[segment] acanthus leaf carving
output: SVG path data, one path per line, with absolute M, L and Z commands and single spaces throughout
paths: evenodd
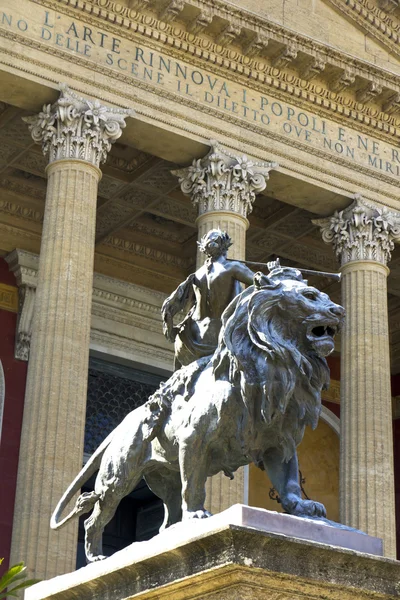
M 159 18 L 165 22 L 169 23 L 173 21 L 177 18 L 184 8 L 185 4 L 183 0 L 169 0 L 159 13 Z
M 199 215 L 213 211 L 226 211 L 238 214 L 246 218 L 251 211 L 257 194 L 265 189 L 269 175 L 270 170 L 277 168 L 278 164 L 274 162 L 262 163 L 254 163 L 245 156 L 238 157 L 232 155 L 225 150 L 215 141 L 210 141 L 211 151 L 202 159 L 195 159 L 190 167 L 171 171 L 174 175 L 178 176 L 182 192 L 190 196 L 194 205 L 198 205 Z
M 346 67 L 344 70 L 339 72 L 336 77 L 333 78 L 330 84 L 331 90 L 337 93 L 343 90 L 352 85 L 355 81 L 356 76 L 354 68 Z
M 365 201 L 360 195 L 356 194 L 353 203 L 343 211 L 336 211 L 331 217 L 313 220 L 313 224 L 320 226 L 323 242 L 333 245 L 337 258 L 343 265 L 351 261 L 371 260 L 386 265 L 390 258 L 396 241 L 400 241 L 400 214 L 394 212 Z
M 211 23 L 213 19 L 213 13 L 209 10 L 201 10 L 195 19 L 188 23 L 187 28 L 189 32 L 195 35 L 199 34 L 207 28 Z
M 24 361 L 29 361 L 30 346 L 32 333 L 32 328 L 35 300 L 36 288 L 28 285 L 19 286 L 19 307 L 15 347 L 15 358 Z
M 381 94 L 383 90 L 382 85 L 373 81 L 369 81 L 367 86 L 357 91 L 356 97 L 357 101 L 363 103 L 367 103 L 377 97 Z
M 326 65 L 326 61 L 324 57 L 316 56 L 311 59 L 305 67 L 301 73 L 301 77 L 306 80 L 310 81 L 317 76 L 324 70 Z
M 37 143 L 42 145 L 43 153 L 48 156 L 50 162 L 62 159 L 75 159 L 89 162 L 98 167 L 101 163 L 105 161 L 112 144 L 121 136 L 126 117 L 134 115 L 131 109 L 120 109 L 103 105 L 97 100 L 91 100 L 78 96 L 65 84 L 60 84 L 61 95 L 54 104 L 44 105 L 42 110 L 38 115 L 22 118 L 29 126 L 33 140 Z

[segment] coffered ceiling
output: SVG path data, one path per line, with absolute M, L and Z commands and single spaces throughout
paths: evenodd
M 95 271 L 169 293 L 195 268 L 197 231 L 195 221 L 198 212 L 180 190 L 177 179 L 170 171 L 178 165 L 118 142 L 113 147 L 106 164 L 102 167 L 103 177 L 99 186 L 96 237 Z M 21 110 L 6 104 L 0 104 L 0 254 L 5 255 L 16 247 L 39 253 L 46 189 L 45 160 L 39 147 L 33 144 L 28 130 L 21 118 L 24 114 Z M 337 271 L 337 264 L 332 249 L 323 243 L 318 229 L 310 221 L 316 214 L 275 199 L 274 189 L 280 187 L 279 175 L 273 173 L 265 194 L 258 197 L 250 218 L 250 226 L 247 236 L 247 260 L 265 262 L 277 256 L 287 265 L 326 271 Z M 400 247 L 394 253 L 388 282 L 389 292 L 389 311 L 392 351 L 392 369 L 394 373 L 400 372 Z M 335 301 L 340 301 L 340 285 L 328 279 L 312 277 L 310 282 L 327 291 Z

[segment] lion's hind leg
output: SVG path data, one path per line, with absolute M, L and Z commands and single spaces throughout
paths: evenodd
M 107 557 L 103 555 L 102 540 L 103 530 L 113 517 L 121 500 L 135 488 L 142 478 L 142 469 L 135 474 L 135 477 L 124 481 L 120 480 L 112 481 L 114 483 L 97 494 L 99 498 L 96 503 L 92 513 L 89 518 L 85 520 L 84 524 L 85 532 L 85 550 L 87 562 L 95 562 Z
M 182 485 L 179 471 L 173 471 L 164 467 L 161 467 L 144 475 L 147 484 L 154 494 L 161 498 L 164 503 L 164 518 L 163 523 L 160 528 L 160 532 L 174 524 L 182 520 Z

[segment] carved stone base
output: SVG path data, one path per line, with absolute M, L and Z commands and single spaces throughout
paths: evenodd
M 25 600 L 71 600 L 77 598 L 88 600 L 119 600 L 133 598 L 140 600 L 198 600 L 295 600 L 314 598 L 337 600 L 386 599 L 398 597 L 398 582 L 400 578 L 400 562 L 371 555 L 381 549 L 380 541 L 357 532 L 340 530 L 311 521 L 236 504 L 225 512 L 208 519 L 179 524 L 157 536 L 150 541 L 133 544 L 104 561 L 92 564 L 75 572 L 39 583 L 26 592 Z M 339 541 L 343 544 L 349 544 L 353 550 L 332 546 Z M 355 551 L 354 544 L 359 544 L 370 553 Z M 313 537 L 319 541 L 301 540 L 299 536 Z M 283 526 L 285 534 L 276 532 L 279 525 Z

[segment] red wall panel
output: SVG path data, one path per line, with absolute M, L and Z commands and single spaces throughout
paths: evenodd
M 0 358 L 3 366 L 5 381 L 5 401 L 0 449 L 0 558 L 5 558 L 0 569 L 1 574 L 8 564 L 10 547 L 17 473 L 19 449 L 22 421 L 25 387 L 26 381 L 27 363 L 14 359 L 14 349 L 17 314 L 0 308 Z M 0 283 L 16 286 L 14 275 L 9 272 L 7 262 L 0 257 Z

